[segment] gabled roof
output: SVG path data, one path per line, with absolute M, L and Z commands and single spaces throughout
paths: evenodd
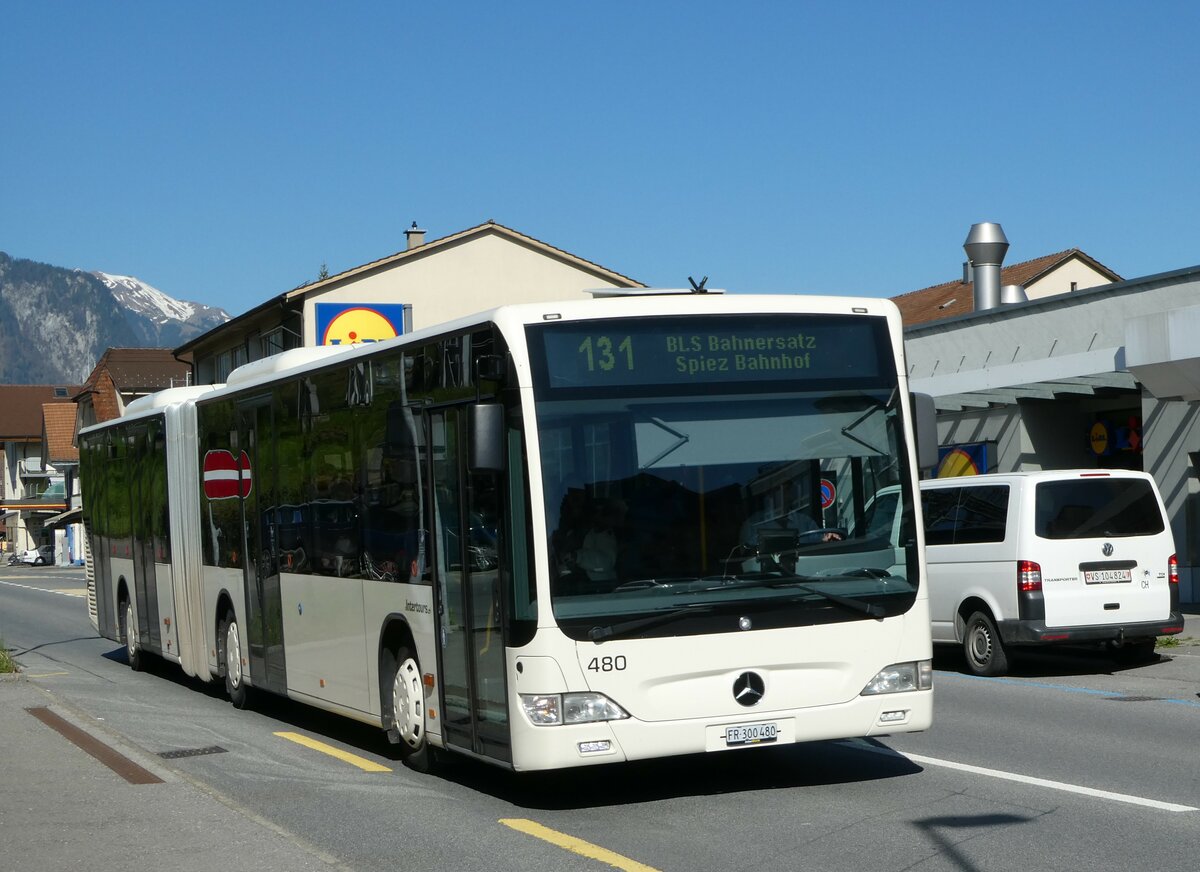
M 904 325 L 908 326 L 968 314 L 974 311 L 974 283 L 958 281 L 947 282 L 891 298 L 900 310 Z M 1113 282 L 1122 281 L 1120 276 L 1079 249 L 1071 249 L 1001 268 L 1001 285 L 1031 285 L 1055 269 L 1074 259 L 1080 261 Z
M 149 393 L 184 383 L 190 372 L 190 366 L 176 359 L 169 348 L 109 348 L 104 353 L 87 379 L 82 392 L 96 391 L 100 374 L 106 371 L 120 393 Z
M 66 463 L 78 463 L 79 459 L 78 449 L 73 442 L 76 419 L 76 409 L 74 404 L 47 403 L 42 406 L 44 424 L 43 429 L 43 443 L 46 449 L 45 461 L 51 465 Z
M 488 235 L 500 236 L 590 273 L 599 279 L 619 287 L 641 288 L 646 287 L 643 283 L 507 227 L 494 221 L 490 221 L 344 271 L 321 280 L 305 284 L 271 298 L 205 333 L 195 337 L 174 350 L 175 356 L 181 356 L 191 351 L 214 332 L 232 329 L 236 323 L 249 321 L 270 308 L 285 306 L 314 292 L 323 290 L 370 272 L 402 263 L 407 260 L 421 258 L 476 238 Z
M 472 238 L 490 234 L 505 237 L 545 254 L 556 258 L 621 287 L 646 287 L 642 283 L 493 221 L 489 221 L 459 232 L 385 257 L 315 282 L 301 286 L 288 292 L 286 296 L 289 300 L 304 296 L 315 290 L 324 288 L 361 274 L 413 258 L 426 256 L 440 249 L 448 248 Z
M 43 427 L 43 403 L 67 403 L 74 418 L 74 406 L 71 402 L 71 397 L 80 390 L 77 386 L 32 385 L 0 385 L 0 441 L 14 440 L 27 441 L 40 439 Z

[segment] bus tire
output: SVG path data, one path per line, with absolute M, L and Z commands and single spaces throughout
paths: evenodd
M 128 664 L 133 671 L 138 672 L 143 671 L 145 667 L 145 658 L 139 642 L 136 619 L 132 600 L 127 598 L 122 601 L 121 622 L 121 635 L 125 643 Z
M 994 623 L 989 615 L 981 611 L 975 611 L 969 617 L 964 625 L 963 648 L 968 670 L 974 675 L 994 677 L 1005 674 L 1008 668 L 1008 655 Z
M 245 684 L 241 666 L 242 656 L 242 646 L 239 627 L 234 614 L 230 610 L 220 624 L 218 643 L 225 680 L 226 691 L 234 708 L 243 709 L 247 707 L 249 700 L 248 688 Z
M 395 651 L 393 679 L 388 695 L 388 734 L 396 737 L 402 760 L 406 766 L 418 772 L 427 773 L 433 768 L 433 753 L 427 741 L 424 716 L 425 701 L 422 674 L 417 660 L 407 647 L 401 646 Z

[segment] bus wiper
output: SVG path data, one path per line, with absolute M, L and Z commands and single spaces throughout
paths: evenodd
M 781 576 L 741 581 L 704 589 L 708 591 L 748 589 L 756 588 L 795 589 L 821 598 L 850 610 L 865 614 L 871 617 L 881 618 L 886 615 L 886 610 L 877 604 L 865 602 L 859 599 L 839 595 L 810 586 L 803 582 L 816 579 L 796 576 L 790 578 Z
M 811 587 L 798 581 L 792 582 L 788 581 L 777 586 L 798 590 L 821 597 L 846 609 L 859 612 L 875 618 L 883 618 L 886 614 L 886 610 L 880 605 L 873 603 L 868 603 L 856 598 L 839 595 Z
M 588 637 L 595 642 L 599 642 L 659 625 L 685 616 L 710 613 L 714 610 L 714 605 L 696 604 L 646 617 L 619 622 L 603 627 L 594 627 L 588 631 Z

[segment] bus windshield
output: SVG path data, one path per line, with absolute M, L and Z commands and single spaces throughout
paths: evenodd
M 807 315 L 749 319 L 723 318 L 715 332 L 712 319 L 696 318 L 553 324 L 530 329 L 554 615 L 564 632 L 576 639 L 706 633 L 711 622 L 736 609 L 755 629 L 890 616 L 908 610 L 915 598 L 917 579 L 912 503 L 894 365 L 883 319 Z M 611 352 L 611 371 L 599 367 Z

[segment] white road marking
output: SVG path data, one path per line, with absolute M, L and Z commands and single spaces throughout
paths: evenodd
M 902 757 L 918 764 L 952 769 L 979 775 L 1118 802 L 1172 812 L 1200 812 L 1200 808 L 1076 785 L 1009 772 L 897 751 L 893 749 L 877 747 L 861 740 L 852 740 L 841 744 L 872 752 Z
M 27 585 L 6 581 L 0 581 L 0 585 L 2 585 L 40 592 L 57 594 L 58 595 L 74 597 L 81 597 L 86 596 L 86 589 L 82 590 L 74 589 L 50 589 Z

